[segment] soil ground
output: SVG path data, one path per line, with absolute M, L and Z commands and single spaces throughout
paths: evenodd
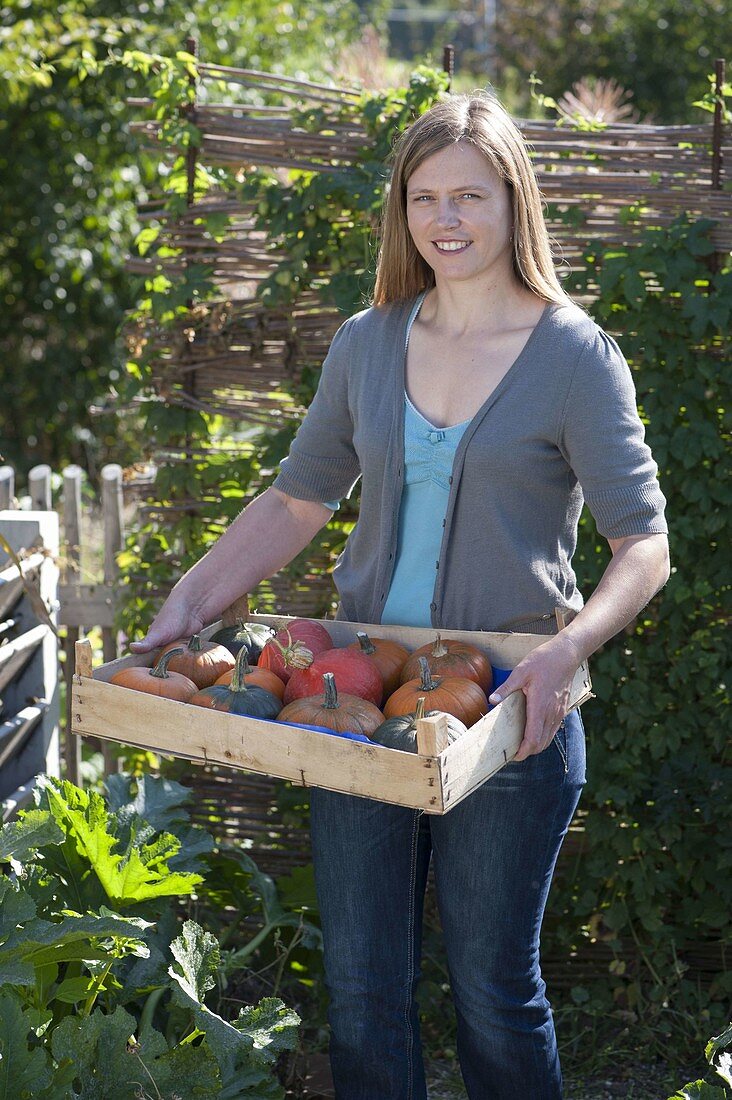
M 582 1078 L 568 1075 L 565 1084 L 565 1100 L 665 1100 L 685 1083 L 703 1076 L 705 1068 L 701 1065 L 683 1069 L 673 1068 L 665 1064 L 637 1063 Z M 299 1080 L 287 1096 L 301 1100 L 331 1100 L 335 1097 L 326 1054 L 311 1055 L 306 1068 L 298 1074 Z M 467 1100 L 457 1064 L 433 1064 L 428 1067 L 428 1088 L 430 1100 Z

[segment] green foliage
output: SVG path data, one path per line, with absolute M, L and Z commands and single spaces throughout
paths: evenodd
M 42 776 L 34 808 L 0 831 L 0 864 L 10 863 L 10 874 L 0 873 L 0 1094 L 24 1100 L 68 1100 L 96 1096 L 122 1100 L 132 1096 L 173 1100 L 185 1080 L 187 1097 L 276 1100 L 284 1095 L 273 1071 L 278 1054 L 293 1048 L 299 1019 L 276 995 L 263 998 L 257 1005 L 241 1007 L 231 1021 L 219 1014 L 221 999 L 211 998 L 244 963 L 222 949 L 216 937 L 191 919 L 179 926 L 178 905 L 195 888 L 205 903 L 213 866 L 212 839 L 204 830 L 190 825 L 183 805 L 190 794 L 176 783 L 144 777 L 136 781 L 120 775 L 111 777 L 109 798 Z M 239 894 L 221 921 L 256 912 L 259 894 L 247 889 L 247 880 L 259 880 L 258 890 L 269 889 L 269 929 L 248 952 L 250 957 L 280 923 L 306 930 L 306 921 L 281 907 L 273 884 L 249 859 Z M 205 876 L 196 872 L 204 859 Z M 220 896 L 214 880 L 211 896 Z M 113 910 L 99 898 L 113 900 Z M 130 908 L 146 915 L 127 915 Z
M 136 458 L 137 424 L 131 422 L 125 436 L 113 415 L 92 416 L 89 409 L 106 407 L 107 395 L 123 382 L 124 348 L 116 336 L 124 315 L 133 305 L 134 289 L 124 269 L 138 226 L 136 206 L 156 183 L 157 157 L 142 150 L 128 126 L 133 114 L 125 100 L 154 86 L 160 107 L 167 107 L 167 136 L 187 139 L 193 129 L 177 108 L 193 91 L 185 77 L 187 36 L 197 38 L 201 55 L 225 64 L 291 72 L 305 65 L 310 76 L 328 75 L 322 69 L 353 34 L 359 15 L 350 0 L 214 0 L 200 8 L 173 0 L 158 0 L 135 10 L 114 0 L 28 0 L 0 7 L 0 176 L 4 197 L 0 244 L 0 376 L 4 400 L 14 412 L 3 421 L 2 454 L 21 471 L 40 461 L 58 468 L 68 460 L 82 464 L 93 476 L 103 461 L 131 462 Z
M 198 446 L 212 447 L 214 452 L 159 466 L 153 490 L 155 506 L 150 517 L 132 534 L 119 561 L 126 592 L 119 625 L 131 636 L 147 625 L 171 583 L 209 548 L 244 505 L 265 484 L 288 449 L 295 426 L 272 435 L 249 430 L 244 441 L 234 450 L 219 419 L 182 406 L 174 385 L 168 387 L 168 400 L 162 404 L 150 389 L 161 346 L 172 346 L 182 329 L 192 327 L 218 304 L 218 290 L 209 270 L 199 265 L 175 275 L 166 268 L 167 248 L 161 248 L 157 227 L 150 225 L 137 238 L 140 252 L 157 260 L 152 274 L 146 279 L 128 333 L 131 352 L 122 393 L 126 403 L 137 403 L 144 416 L 143 436 L 153 451 L 164 446 L 174 457 Z M 321 172 L 292 170 L 286 180 L 265 171 L 252 171 L 242 182 L 224 170 L 214 172 L 199 163 L 198 198 L 211 189 L 235 192 L 258 210 L 257 228 L 267 232 L 270 249 L 283 259 L 257 290 L 264 304 L 276 308 L 289 307 L 304 291 L 314 291 L 349 316 L 369 299 L 374 279 L 373 236 L 386 178 L 384 162 L 396 134 L 432 104 L 448 85 L 445 74 L 419 67 L 406 88 L 378 94 L 367 93 L 345 106 L 293 111 L 293 121 L 302 128 L 318 131 L 343 122 L 366 127 L 364 146 L 357 165 L 347 169 L 325 166 Z M 304 573 L 313 554 L 333 564 L 353 521 L 352 514 L 339 515 L 289 568 L 290 576 Z M 316 389 L 320 363 L 300 363 L 300 375 L 287 392 L 292 401 L 307 407 Z M 165 179 L 165 210 L 180 211 L 182 160 L 173 158 L 174 172 Z M 228 221 L 216 212 L 198 218 L 204 233 L 214 240 L 226 233 Z M 259 609 L 273 609 L 265 585 L 252 597 Z M 155 114 L 165 118 L 171 104 L 154 90 Z M 161 155 L 177 142 L 164 132 Z
M 729 56 L 729 17 L 724 0 L 663 0 L 640 4 L 627 0 L 610 0 L 602 4 L 578 6 L 570 0 L 532 0 L 528 4 L 505 5 L 498 22 L 496 42 L 502 85 L 513 86 L 518 101 L 515 109 L 522 111 L 530 106 L 525 86 L 526 75 L 533 70 L 541 74 L 548 95 L 557 99 L 581 78 L 611 78 L 633 93 L 633 104 L 641 114 L 658 123 L 686 123 L 688 104 L 706 91 L 707 75 L 718 57 Z
M 732 1025 L 729 1025 L 723 1033 L 710 1039 L 705 1050 L 706 1061 L 714 1069 L 717 1076 L 722 1078 L 727 1085 L 732 1086 L 732 1056 L 727 1052 L 732 1045 Z M 712 1084 L 700 1079 L 686 1085 L 672 1096 L 667 1100 L 729 1100 L 730 1094 L 727 1088 Z
M 686 951 L 698 941 L 720 944 L 729 936 L 732 898 L 728 745 L 725 730 L 729 693 L 725 634 L 729 617 L 728 529 L 732 492 L 726 472 L 730 400 L 728 374 L 732 309 L 732 271 L 713 262 L 708 223 L 679 220 L 667 229 L 647 230 L 634 245 L 588 253 L 586 274 L 573 285 L 596 294 L 591 311 L 605 328 L 617 333 L 633 372 L 647 437 L 659 465 L 661 485 L 668 499 L 672 576 L 667 585 L 623 635 L 592 658 L 595 699 L 585 708 L 588 733 L 588 785 L 583 802 L 587 844 L 574 866 L 564 865 L 554 897 L 561 897 L 563 912 L 551 932 L 565 948 L 577 942 L 578 929 L 586 946 L 599 940 L 610 946 L 616 956 L 602 985 L 572 990 L 575 1003 L 587 1011 L 641 1023 L 662 1042 L 674 1030 L 688 1042 L 698 1042 L 711 1012 L 715 1024 L 732 988 L 729 974 L 721 971 L 704 997 L 687 977 Z M 590 591 L 604 569 L 608 553 L 589 516 L 583 518 L 575 564 L 583 586 Z M 641 966 L 626 968 L 623 956 L 636 955 Z

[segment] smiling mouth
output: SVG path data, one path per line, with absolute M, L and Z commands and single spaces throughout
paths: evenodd
M 441 252 L 461 252 L 468 248 L 472 242 L 470 241 L 433 241 L 434 246 Z

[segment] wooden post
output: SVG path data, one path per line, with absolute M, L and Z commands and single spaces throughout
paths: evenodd
M 449 739 L 447 721 L 444 713 L 435 716 L 423 718 L 417 721 L 416 727 L 417 750 L 419 755 L 430 756 L 437 756 L 447 747 Z
M 6 464 L 0 467 L 0 511 L 9 510 L 14 507 L 15 496 L 14 489 L 14 469 Z
M 79 580 L 81 549 L 81 503 L 82 469 L 76 465 L 70 465 L 63 470 L 64 580 L 67 583 Z M 67 779 L 79 786 L 81 773 L 81 741 L 71 733 L 71 705 L 76 643 L 80 640 L 79 627 L 67 627 L 64 649 L 65 656 L 64 677 L 66 688 L 66 725 L 64 734 L 63 753 Z
M 123 545 L 122 498 L 122 468 L 116 464 L 107 464 L 102 469 L 102 501 L 104 536 L 104 585 L 114 585 L 118 578 L 117 556 Z M 104 663 L 116 660 L 118 653 L 114 627 L 102 627 L 102 634 Z M 102 742 L 102 750 L 104 755 L 106 772 L 117 770 L 113 745 L 107 742 Z
M 51 471 L 50 466 L 43 464 L 31 469 L 28 475 L 28 486 L 33 510 L 44 511 L 50 511 L 52 507 L 51 482 Z
M 447 73 L 449 81 L 448 84 L 448 91 L 451 91 L 452 82 L 454 77 L 455 49 L 451 43 L 443 47 L 443 70 Z
M 722 186 L 721 182 L 723 163 L 722 141 L 723 133 L 723 89 L 725 81 L 725 59 L 717 59 L 715 63 L 715 95 L 716 99 L 713 123 L 712 158 L 712 189 L 721 190 Z
M 715 95 L 716 99 L 713 119 L 712 140 L 712 155 L 711 186 L 713 190 L 722 191 L 723 160 L 723 108 L 724 104 L 723 89 L 726 77 L 726 70 L 725 59 L 716 59 L 715 66 Z M 712 273 L 718 273 L 722 266 L 722 253 L 714 252 L 708 258 L 708 263 Z

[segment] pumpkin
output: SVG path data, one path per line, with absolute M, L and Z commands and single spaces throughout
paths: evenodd
M 443 641 L 438 633 L 434 642 L 418 648 L 409 658 L 402 669 L 401 684 L 420 676 L 419 657 L 426 657 L 431 672 L 436 675 L 446 677 L 462 677 L 472 680 L 478 684 L 487 696 L 492 689 L 492 668 L 486 655 L 470 643 L 454 640 Z
M 196 684 L 185 675 L 167 670 L 169 663 L 177 655 L 183 652 L 183 647 L 168 649 L 158 660 L 154 667 L 138 666 L 123 669 L 113 675 L 108 682 L 124 687 L 177 701 L 187 702 L 198 690 Z
M 417 753 L 417 739 L 416 730 L 417 722 L 424 717 L 433 717 L 443 712 L 429 711 L 425 716 L 425 696 L 420 696 L 414 713 L 386 719 L 370 737 L 371 740 L 384 746 L 406 752 Z M 449 742 L 451 743 L 466 732 L 467 726 L 452 715 L 446 714 Z
M 249 661 L 247 647 L 242 646 L 237 655 L 237 663 L 242 653 L 241 678 L 247 687 L 257 686 L 262 688 L 282 699 L 285 689 L 285 684 L 277 675 L 267 669 L 256 666 L 250 666 Z M 236 667 L 226 672 L 216 680 L 213 686 L 230 685 L 236 671 Z
M 279 716 L 279 721 L 324 727 L 340 732 L 362 733 L 368 736 L 383 722 L 384 714 L 372 703 L 359 697 L 347 694 L 338 694 L 334 674 L 326 673 L 322 676 L 323 692 L 317 696 L 298 699 L 285 706 Z
M 376 706 L 380 706 L 384 695 L 384 688 L 382 676 L 375 664 L 365 655 L 350 648 L 332 648 L 316 656 L 308 668 L 294 670 L 285 688 L 284 701 L 286 705 L 297 699 L 317 695 L 322 689 L 322 676 L 327 672 L 333 673 L 342 692 L 366 699 Z
M 257 664 L 274 672 L 286 683 L 295 669 L 309 667 L 314 657 L 320 653 L 332 648 L 333 642 L 329 633 L 322 625 L 314 621 L 305 619 L 293 619 L 288 625 L 278 632 L 264 647 Z
M 265 645 L 274 635 L 272 628 L 265 624 L 246 622 L 240 618 L 233 624 L 224 626 L 213 634 L 210 640 L 221 645 L 236 657 L 241 648 L 246 648 L 249 661 L 257 661 Z
M 259 686 L 248 686 L 244 679 L 244 669 L 247 662 L 246 649 L 242 648 L 237 657 L 232 679 L 229 685 L 220 684 L 207 687 L 193 695 L 189 700 L 191 704 L 233 714 L 272 720 L 277 717 L 281 709 L 281 698 Z
M 384 694 L 388 697 L 399 685 L 401 681 L 401 671 L 409 657 L 409 653 L 406 648 L 393 641 L 380 638 L 370 638 L 364 631 L 357 631 L 357 641 L 351 644 L 348 648 L 358 648 L 360 652 L 371 659 L 378 669 L 384 682 Z
M 385 717 L 389 718 L 414 712 L 420 695 L 426 695 L 426 704 L 432 709 L 451 714 L 470 727 L 489 711 L 488 703 L 484 691 L 472 680 L 461 677 L 432 678 L 427 657 L 419 657 L 420 677 L 409 681 L 401 686 L 389 698 L 384 708 Z
M 219 676 L 229 669 L 234 667 L 235 659 L 227 649 L 211 641 L 202 641 L 199 635 L 194 634 L 187 643 L 184 650 L 173 659 L 170 664 L 171 670 L 181 673 L 193 681 L 199 689 L 212 685 Z M 183 643 L 179 641 L 166 646 L 161 650 L 161 655 L 170 649 L 180 647 Z

